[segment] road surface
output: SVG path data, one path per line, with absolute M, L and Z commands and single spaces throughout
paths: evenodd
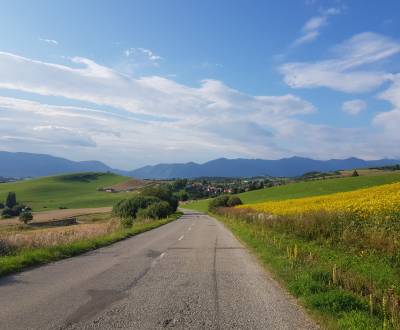
M 256 261 L 222 224 L 209 216 L 193 212 L 186 212 L 182 218 L 169 224 L 107 247 L 76 257 L 32 269 L 16 275 L 0 278 L 0 329 L 7 329 L 225 329 L 312 329 L 316 326 L 310 321 L 301 309 L 259 265 Z

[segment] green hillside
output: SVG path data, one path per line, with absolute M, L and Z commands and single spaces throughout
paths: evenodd
M 256 190 L 244 193 L 238 194 L 244 203 L 254 203 L 271 200 L 280 200 L 297 198 L 335 193 L 365 188 L 373 186 L 391 183 L 400 181 L 400 175 L 399 171 L 394 173 L 388 173 L 380 175 L 338 178 L 336 179 L 331 179 L 293 183 L 281 186 Z M 200 200 L 184 205 L 185 208 L 201 211 L 206 211 L 208 206 L 208 200 Z
M 4 183 L 0 184 L 0 201 L 4 202 L 8 191 L 14 191 L 17 196 L 17 200 L 32 207 L 34 211 L 57 209 L 61 207 L 72 208 L 100 207 L 113 205 L 115 201 L 119 200 L 132 193 L 108 193 L 97 190 L 100 188 L 109 186 L 129 180 L 125 177 L 110 173 L 78 173 L 47 177 L 27 180 L 10 183 Z

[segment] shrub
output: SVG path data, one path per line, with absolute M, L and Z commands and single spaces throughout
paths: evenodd
M 4 209 L 5 205 L 4 204 L 0 202 L 0 209 Z
M 172 212 L 170 205 L 166 202 L 165 201 L 161 201 L 153 204 L 144 209 L 140 209 L 137 213 L 137 217 L 139 218 L 146 219 L 160 219 L 168 217 Z
M 119 201 L 116 205 L 115 203 L 112 213 L 122 219 L 134 219 L 136 216 L 136 214 L 139 209 L 148 207 L 150 204 L 155 203 L 161 201 L 157 197 L 149 196 L 136 196 L 131 198 Z
M 172 212 L 176 212 L 178 205 L 178 199 L 174 195 L 171 187 L 167 185 L 157 185 L 159 186 L 155 186 L 144 188 L 142 192 L 142 195 L 147 196 L 152 196 L 156 197 L 161 200 L 166 202 L 170 205 Z
M 25 224 L 26 224 L 30 221 L 33 220 L 33 216 L 31 212 L 29 211 L 24 211 L 22 212 L 21 212 L 19 216 L 19 220 Z
M 210 201 L 208 207 L 209 211 L 213 211 L 217 209 L 219 207 L 226 207 L 229 198 L 230 197 L 226 195 L 222 195 L 215 198 Z
M 17 204 L 16 197 L 16 196 L 15 192 L 9 192 L 6 199 L 6 206 L 11 209 L 12 208 Z
M 26 206 L 21 204 L 17 204 L 12 207 L 12 211 L 14 216 L 19 216 L 22 212 L 26 210 L 25 207 Z
M 13 210 L 7 207 L 3 209 L 1 213 L 2 218 L 4 218 L 4 219 L 13 217 L 14 215 Z
M 236 196 L 230 196 L 227 202 L 227 205 L 226 206 L 231 207 L 238 206 L 236 205 L 241 205 L 243 204 L 240 198 Z
M 1 215 L 4 218 L 8 218 L 16 216 L 18 216 L 24 211 L 31 211 L 31 208 L 29 207 L 25 207 L 25 205 L 21 204 L 16 204 L 11 208 L 7 207 L 2 210 Z
M 222 207 L 231 207 L 242 204 L 242 202 L 239 197 L 235 196 L 232 196 L 222 195 L 212 199 L 209 203 L 209 208 L 208 206 L 209 211 L 215 211 L 217 208 Z

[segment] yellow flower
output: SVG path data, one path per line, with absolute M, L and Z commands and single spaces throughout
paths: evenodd
M 249 208 L 261 212 L 278 215 L 291 215 L 322 211 L 330 213 L 346 212 L 352 214 L 357 217 L 364 219 L 372 217 L 377 217 L 391 219 L 395 214 L 400 215 L 400 183 L 393 183 L 354 191 L 321 196 L 259 203 L 255 204 L 246 204 L 237 207 L 242 208 Z

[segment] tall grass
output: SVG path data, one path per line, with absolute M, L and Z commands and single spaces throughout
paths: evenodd
M 400 328 L 400 221 L 372 218 L 366 219 L 354 218 L 345 213 L 310 212 L 306 214 L 286 216 L 276 216 L 245 209 L 222 208 L 218 212 L 219 216 L 232 230 L 238 236 L 256 251 L 261 258 L 288 287 L 291 292 L 302 300 L 307 307 L 316 312 L 333 328 L 358 329 Z

